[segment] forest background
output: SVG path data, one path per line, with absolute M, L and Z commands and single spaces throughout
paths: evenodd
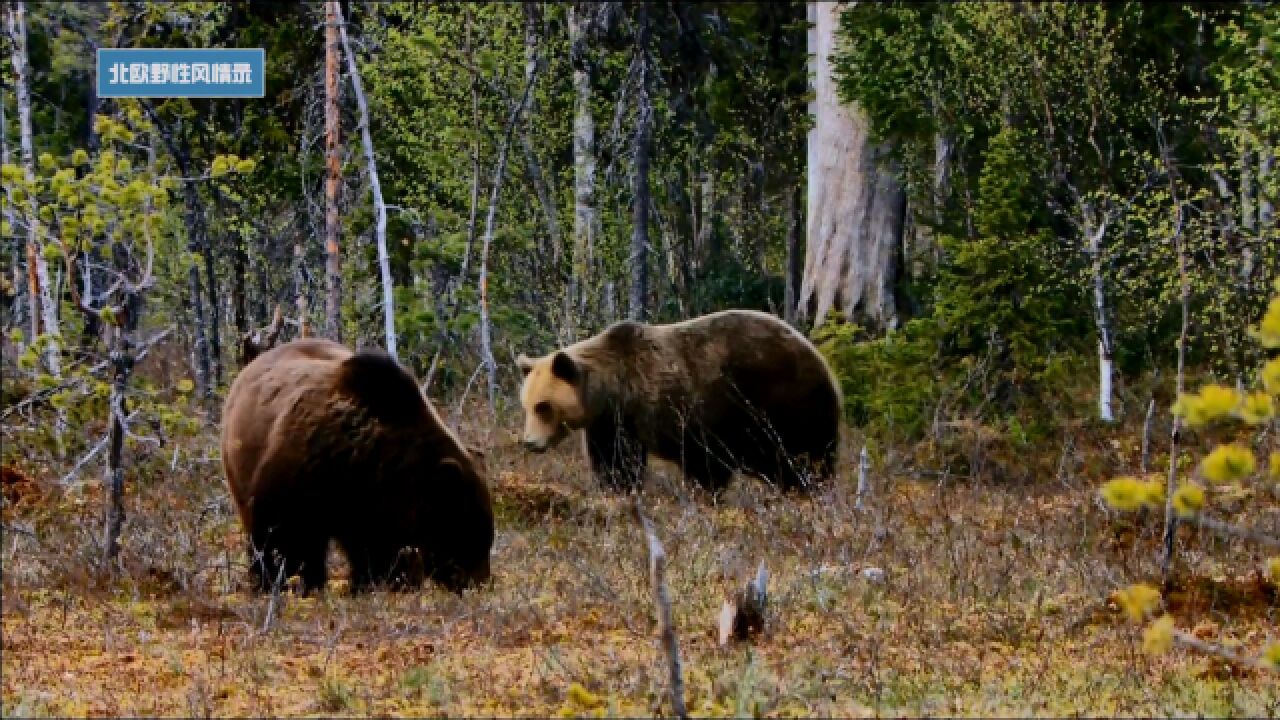
M 826 622 L 826 593 L 877 593 L 877 605 L 920 596 L 911 584 L 875 589 L 855 569 L 873 564 L 938 587 L 932 601 L 978 618 L 963 643 L 1001 642 L 1013 658 L 1041 643 L 1005 626 L 1052 599 L 1082 612 L 1126 606 L 1108 594 L 1142 579 L 1160 586 L 1182 635 L 1241 659 L 1209 666 L 1191 690 L 1175 690 L 1190 664 L 1161 675 L 1127 653 L 1137 636 L 1109 628 L 1119 680 L 1093 685 L 1065 670 L 1056 689 L 1011 697 L 952 667 L 934 629 L 889 623 L 908 653 L 939 658 L 935 669 L 898 656 L 891 682 L 866 655 L 866 623 L 810 631 L 853 665 L 830 671 L 853 706 L 828 705 L 789 663 L 831 652 L 820 644 L 725 659 L 708 676 L 702 712 L 931 712 L 1071 710 L 1277 712 L 1249 660 L 1274 647 L 1278 448 L 1273 398 L 1280 387 L 1276 217 L 1280 10 L 1268 3 L 385 3 L 6 3 L 3 18 L 0 223 L 6 646 L 41 654 L 53 589 L 79 588 L 81 613 L 121 613 L 158 574 L 166 591 L 240 619 L 265 610 L 237 593 L 235 571 L 199 566 L 238 541 L 215 453 L 221 398 L 252 347 L 308 334 L 389 350 L 414 373 L 446 419 L 489 455 L 507 567 L 560 572 L 534 538 L 604 543 L 584 561 L 612 616 L 648 615 L 643 585 L 613 566 L 634 531 L 612 511 L 569 450 L 547 462 L 516 452 L 518 353 L 544 353 L 626 318 L 665 323 L 735 306 L 774 312 L 817 342 L 842 382 L 849 427 L 836 530 L 796 499 L 761 505 L 756 484 L 713 510 L 683 487 L 656 499 L 655 518 L 693 548 L 738 547 L 719 567 L 772 558 L 777 583 L 798 583 L 778 625 Z M 94 95 L 94 50 L 103 47 L 265 47 L 267 78 L 264 99 L 104 99 Z M 387 695 L 363 696 L 327 670 L 308 676 L 320 695 L 274 708 L 421 709 L 504 711 L 464 692 L 468 670 L 410 662 Z M 659 708 L 663 674 L 642 642 L 635 677 L 589 680 L 559 666 L 543 709 Z M 93 700 L 92 688 L 41 695 L 58 674 L 36 662 L 20 684 L 5 652 L 4 708 L 78 713 L 50 698 Z M 269 705 L 185 668 L 174 699 L 261 712 Z M 994 590 L 981 565 L 986 543 L 1047 571 Z M 1174 501 L 1184 486 L 1205 487 L 1230 529 L 1176 519 Z M 1198 461 L 1219 440 L 1249 451 L 1221 481 Z M 1136 476 L 1153 495 L 1137 521 L 1126 514 L 1113 476 Z M 1068 655 L 1094 653 L 1075 617 L 1054 630 Z M 348 606 L 299 604 L 275 621 L 303 625 Z M 687 557 L 671 582 L 694 595 L 709 571 Z M 859 473 L 880 503 L 865 521 L 852 507 Z M 505 588 L 486 607 L 499 615 L 530 606 Z M 577 606 L 538 620 L 585 632 Z M 834 565 L 847 570 L 822 591 L 802 578 Z M 110 640 L 67 637 L 106 658 Z M 115 712 L 157 712 L 136 699 L 116 700 Z M 881 542 L 912 527 L 918 544 Z

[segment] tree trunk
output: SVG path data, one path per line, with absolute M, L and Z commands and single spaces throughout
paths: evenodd
M 1186 349 L 1189 327 L 1191 286 L 1188 269 L 1187 247 L 1183 233 L 1183 211 L 1173 164 L 1166 146 L 1162 140 L 1160 144 L 1163 164 L 1169 176 L 1170 195 L 1176 211 L 1173 239 L 1175 246 L 1179 279 L 1181 320 L 1177 351 L 1177 364 L 1175 380 L 1175 400 L 1184 394 Z M 1173 502 L 1177 490 L 1179 470 L 1179 445 L 1182 420 L 1180 415 L 1174 414 L 1170 436 L 1169 465 L 1166 486 L 1166 501 L 1161 560 L 1162 576 L 1165 585 L 1169 581 L 1174 559 L 1176 534 L 1178 518 Z
M 86 251 L 79 254 L 82 285 L 81 296 L 81 305 L 92 310 L 82 314 L 84 321 L 81 332 L 80 348 L 82 352 L 88 353 L 101 335 L 101 323 L 99 314 L 91 311 L 95 308 L 93 285 L 93 266 L 102 264 L 102 258 L 98 243 L 91 241 Z M 100 144 L 95 122 L 100 103 L 95 87 L 91 82 L 86 103 L 86 114 L 87 120 L 85 141 L 90 157 L 96 157 Z M 96 52 L 96 43 L 90 42 L 91 49 Z M 0 128 L 4 123 L 0 121 Z
M 222 363 L 220 333 L 220 300 L 218 296 L 218 285 L 211 239 L 206 229 L 201 233 L 200 242 L 200 247 L 204 262 L 206 279 L 208 284 L 206 288 L 209 314 L 208 335 L 212 375 L 212 385 L 216 386 L 222 383 Z
M 325 132 L 326 166 L 325 202 L 326 302 L 326 333 L 331 340 L 342 342 L 341 306 L 342 290 L 342 273 L 339 243 L 340 225 L 338 194 L 341 177 L 339 95 L 339 30 L 338 4 L 336 0 L 331 0 L 325 4 Z
M 3 218 L 14 240 L 11 247 L 12 267 L 12 283 L 14 295 L 10 307 L 10 317 L 16 327 L 20 327 L 24 320 L 22 314 L 24 301 L 31 304 L 24 296 L 24 263 L 19 259 L 24 253 L 23 245 L 17 239 L 17 222 L 12 203 L 4 203 Z M 5 116 L 4 103 L 0 101 L 0 165 L 9 165 L 11 161 L 6 132 L 2 131 L 7 127 Z M 33 331 L 29 337 L 32 341 L 36 337 L 38 321 L 33 320 Z M 39 315 L 33 311 L 30 316 L 34 319 Z
M 470 70 L 471 112 L 471 156 L 472 180 L 470 189 L 466 244 L 457 275 L 448 285 L 446 301 L 448 312 L 441 323 L 440 336 L 442 344 L 448 335 L 448 325 L 452 320 L 457 311 L 456 296 L 457 289 L 467 282 L 477 234 L 477 218 L 481 187 L 479 98 L 479 79 L 473 66 Z M 472 51 L 472 42 L 471 38 L 472 18 L 469 5 L 463 5 L 465 22 L 464 51 L 469 55 Z M 442 349 L 437 349 L 437 357 Z
M 1093 216 L 1090 206 L 1086 203 L 1082 208 L 1082 227 L 1087 236 L 1088 252 L 1091 259 L 1095 322 L 1098 335 L 1099 375 L 1099 395 L 1098 400 L 1099 418 L 1104 422 L 1114 422 L 1114 415 L 1112 406 L 1114 369 L 1113 358 L 1113 342 L 1106 296 L 1102 252 L 1102 244 L 1108 225 L 1105 215 L 1098 221 Z
M 334 15 L 339 26 L 342 44 L 348 63 L 348 70 L 360 114 L 360 131 L 367 164 L 376 216 L 375 232 L 382 288 L 385 342 L 387 351 L 393 358 L 397 358 L 397 338 L 395 326 L 395 311 L 393 285 L 386 241 L 387 213 L 380 186 L 375 153 L 369 126 L 369 113 L 355 56 L 352 50 L 339 4 L 333 1 Z
M 714 219 L 716 200 L 716 176 L 706 156 L 710 154 L 709 145 L 704 149 L 703 168 L 700 174 L 697 226 L 694 233 L 695 241 L 693 271 L 696 277 L 701 277 L 705 267 L 712 263 L 718 253 L 712 246 L 714 239 Z
M 573 144 L 574 176 L 574 217 L 571 276 L 569 293 L 570 311 L 567 315 L 571 321 L 582 319 L 589 310 L 592 262 L 600 227 L 595 194 L 596 155 L 594 118 L 592 107 L 592 82 L 585 14 L 586 4 L 571 3 L 567 9 L 574 97 Z
M 201 285 L 199 263 L 193 259 L 188 270 L 188 292 L 190 307 L 193 315 L 194 357 L 193 363 L 198 394 L 207 400 L 212 394 L 213 377 L 211 373 L 212 362 L 205 318 L 204 295 Z M 205 230 L 198 192 L 192 182 L 186 182 L 183 187 L 185 208 L 185 222 L 188 235 L 187 250 L 194 255 L 203 247 Z M 188 175 L 189 167 L 184 154 L 176 158 L 184 175 Z
M 109 399 L 109 418 L 107 466 L 104 481 L 108 491 L 108 501 L 104 526 L 103 546 L 105 562 L 109 564 L 117 558 L 120 547 L 119 540 L 125 516 L 123 497 L 124 493 L 123 443 L 126 432 L 125 423 L 126 413 L 125 396 L 128 380 L 134 365 L 132 335 L 137 326 L 138 297 L 133 291 L 126 291 L 124 300 L 116 313 L 118 325 L 111 326 L 110 365 L 112 369 L 112 384 Z
M 520 140 L 530 178 L 543 213 L 547 229 L 550 248 L 549 258 L 554 267 L 559 267 L 563 247 L 560 232 L 556 206 L 552 196 L 552 192 L 546 181 L 540 164 L 528 136 L 527 130 L 521 129 Z
M 56 302 L 53 295 L 48 266 L 41 251 L 39 212 L 38 200 L 35 193 L 27 193 L 27 257 L 34 267 L 34 275 L 37 287 L 32 288 L 31 296 L 32 314 L 36 314 L 37 300 L 39 305 L 40 327 L 33 326 L 49 338 L 44 353 L 46 368 L 53 377 L 61 377 L 60 336 Z M 11 58 L 14 70 L 14 82 L 20 130 L 20 143 L 23 167 L 27 183 L 35 181 L 35 157 L 33 139 L 31 99 L 25 11 L 25 3 L 20 1 L 10 3 L 8 15 L 9 34 L 12 43 Z
M 808 136 L 807 254 L 799 301 L 800 318 L 820 325 L 830 311 L 839 310 L 849 318 L 877 328 L 895 327 L 898 318 L 893 291 L 902 232 L 905 195 L 892 170 L 880 166 L 888 148 L 872 143 L 867 117 L 856 107 L 840 102 L 830 60 L 837 38 L 842 4 L 809 2 L 807 12 L 812 25 L 808 32 L 815 93 L 809 109 L 816 121 Z
M 786 240 L 786 268 L 784 302 L 784 320 L 793 325 L 797 324 L 798 306 L 798 292 L 802 278 L 803 266 L 801 240 L 801 217 L 802 189 L 798 177 L 788 199 L 788 228 Z
M 636 4 L 637 20 L 637 31 L 635 51 L 638 55 L 640 74 L 638 87 L 637 116 L 634 140 L 633 211 L 633 228 L 631 248 L 632 280 L 630 291 L 628 316 L 630 320 L 643 321 L 647 318 L 646 305 L 649 287 L 648 256 L 649 252 L 648 217 L 650 200 L 649 187 L 649 168 L 651 145 L 652 104 L 650 94 L 648 51 L 650 30 L 647 3 Z
M 504 180 L 510 143 L 531 94 L 538 67 L 536 48 L 537 37 L 533 23 L 528 21 L 526 31 L 526 49 L 525 86 L 517 103 L 512 109 L 499 147 L 498 158 L 491 189 L 482 244 L 479 275 L 479 296 L 481 321 L 480 326 L 482 359 L 486 370 L 488 389 L 488 401 L 491 413 L 495 410 L 494 401 L 497 391 L 497 364 L 492 350 L 491 327 L 488 298 L 488 267 L 497 209 Z
M 232 305 L 233 319 L 237 337 L 242 337 L 249 331 L 248 312 L 247 283 L 248 268 L 246 244 L 241 231 L 236 231 L 233 235 L 232 261 L 233 265 L 232 294 Z
M 548 233 L 549 251 L 544 257 L 548 257 L 558 274 L 563 248 L 557 208 L 554 199 L 554 189 L 547 183 L 526 125 L 520 125 L 519 135 L 529 177 L 542 210 Z M 539 5 L 535 3 L 524 3 L 526 20 L 532 34 L 539 23 Z M 535 95 L 530 95 L 527 111 L 531 117 L 539 112 Z M 531 57 L 536 55 L 536 44 L 526 43 L 526 62 Z
M 945 210 L 944 204 L 949 193 L 952 156 L 955 142 L 948 136 L 940 132 L 934 137 L 933 184 L 928 202 L 919 208 L 912 207 L 907 214 L 907 221 L 911 226 L 910 232 L 904 228 L 903 271 L 913 278 L 922 277 L 928 270 L 937 266 L 940 260 L 940 248 L 935 235 L 935 229 L 928 224 L 938 225 L 943 221 Z M 919 222 L 923 216 L 925 223 Z

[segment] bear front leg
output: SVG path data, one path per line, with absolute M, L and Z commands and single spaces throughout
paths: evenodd
M 624 425 L 610 419 L 597 421 L 584 430 L 586 452 L 595 478 L 606 487 L 615 490 L 631 490 L 640 487 L 647 460 L 647 450 Z
M 273 524 L 268 520 L 257 520 L 251 536 L 250 559 L 250 574 L 254 589 L 260 592 L 272 592 L 277 582 L 283 584 L 295 575 L 299 577 L 300 591 L 304 594 L 324 587 L 327 581 L 326 553 L 327 547 L 327 538 L 305 529 L 282 524 Z

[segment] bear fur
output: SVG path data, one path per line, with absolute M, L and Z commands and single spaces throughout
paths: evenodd
M 525 413 L 524 445 L 538 453 L 560 442 L 571 430 L 583 430 L 585 451 L 595 476 L 607 486 L 625 490 L 639 485 L 648 453 L 681 465 L 684 474 L 712 492 L 725 488 L 735 470 L 756 474 L 786 489 L 807 488 L 811 480 L 829 477 L 836 465 L 842 400 L 836 380 L 824 359 L 803 335 L 773 315 L 747 310 L 728 310 L 665 326 L 620 321 L 597 335 L 537 359 L 521 355 L 516 361 L 524 376 L 520 399 Z
M 353 593 L 386 580 L 399 589 L 418 586 L 428 577 L 454 591 L 489 580 L 494 521 L 489 490 L 478 463 L 440 419 L 409 374 L 392 357 L 377 351 L 357 352 L 322 338 L 298 339 L 258 355 L 234 380 L 224 406 L 221 448 L 227 485 L 250 543 L 250 571 L 257 590 L 269 590 L 279 577 L 299 576 L 304 592 L 326 585 L 326 557 L 330 540 L 337 541 L 349 561 Z

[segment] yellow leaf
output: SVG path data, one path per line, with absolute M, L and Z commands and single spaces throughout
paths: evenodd
M 1205 501 L 1205 492 L 1201 486 L 1190 483 L 1183 483 L 1175 492 L 1173 499 L 1173 505 L 1176 512 L 1183 517 L 1189 517 L 1195 515 L 1203 508 Z
M 1159 655 L 1168 651 L 1172 646 L 1174 639 L 1174 622 L 1171 615 L 1165 614 L 1148 626 L 1143 635 L 1143 648 L 1146 653 L 1153 655 Z
M 1261 373 L 1261 377 L 1264 388 L 1269 392 L 1273 394 L 1280 394 L 1280 356 L 1271 360 L 1264 365 Z
M 597 695 L 592 693 L 579 683 L 575 682 L 570 685 L 568 692 L 568 700 L 573 704 L 581 708 L 588 709 L 599 707 L 604 704 L 604 700 Z
M 1267 664 L 1273 669 L 1280 670 L 1280 642 L 1273 642 L 1266 647 L 1262 655 L 1262 661 Z
M 1272 583 L 1276 585 L 1280 585 L 1280 557 L 1269 557 L 1266 564 L 1267 570 L 1267 575 Z
M 1241 405 L 1239 412 L 1241 419 L 1249 425 L 1259 425 L 1268 421 L 1275 415 L 1275 409 L 1273 401 L 1270 395 L 1261 391 L 1247 395 Z
M 1280 348 L 1280 297 L 1272 299 L 1264 316 L 1260 322 L 1257 330 L 1251 333 L 1265 348 Z
M 1203 386 L 1199 393 L 1199 409 L 1205 422 L 1211 421 L 1228 416 L 1238 407 L 1241 401 L 1241 395 L 1236 389 L 1226 386 L 1215 384 Z
M 1165 481 L 1157 476 L 1142 483 L 1143 491 L 1143 504 L 1152 507 L 1158 507 L 1162 505 L 1165 499 Z
M 184 394 L 191 392 L 194 388 L 194 384 L 192 380 L 188 378 L 183 378 L 176 383 L 175 388 L 179 393 Z
M 1213 482 L 1224 483 L 1243 479 L 1252 474 L 1256 466 L 1255 459 L 1250 449 L 1238 444 L 1231 444 L 1218 446 L 1201 462 L 1200 471 L 1203 476 Z
M 1125 511 L 1136 510 L 1144 504 L 1146 492 L 1144 483 L 1132 477 L 1125 476 L 1116 478 L 1103 485 L 1100 491 L 1102 498 L 1112 507 L 1118 510 Z
M 1115 596 L 1118 603 L 1134 622 L 1139 622 L 1158 608 L 1161 600 L 1160 591 L 1148 584 L 1140 583 L 1118 591 Z

